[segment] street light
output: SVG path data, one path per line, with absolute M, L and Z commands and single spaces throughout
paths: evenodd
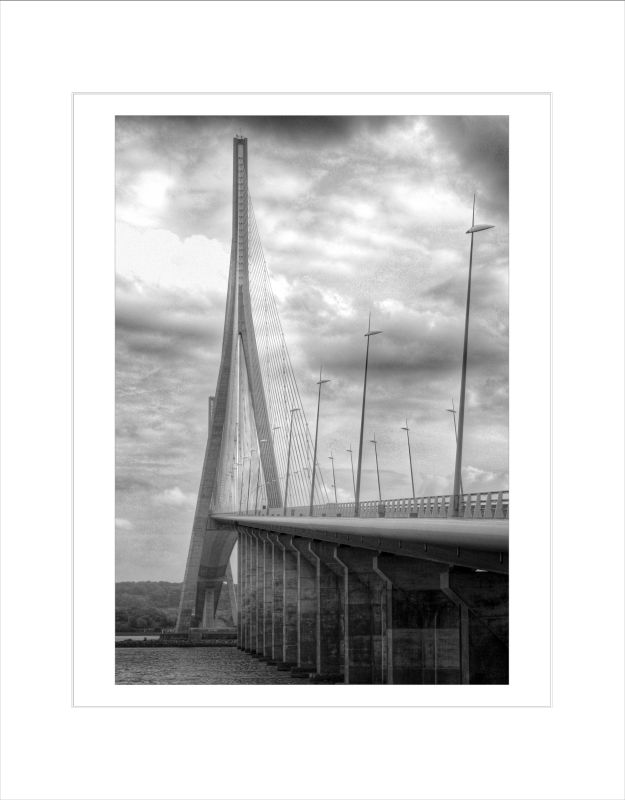
M 334 490 L 335 502 L 336 505 L 337 503 L 337 491 L 335 475 L 334 458 L 332 454 L 332 452 L 329 457 L 332 463 L 333 486 Z
M 350 445 L 346 452 L 350 453 L 351 469 L 353 485 L 354 496 L 354 498 L 356 494 L 355 477 L 354 473 L 353 456 L 353 452 L 351 448 L 351 442 Z
M 309 515 L 313 516 L 313 510 L 314 494 L 316 470 L 316 462 L 318 438 L 319 416 L 320 407 L 321 389 L 323 384 L 330 382 L 330 379 L 322 379 L 322 367 L 320 367 L 320 378 L 317 384 L 319 386 L 318 393 L 318 398 L 315 437 L 313 459 L 310 500 Z
M 410 472 L 412 489 L 413 503 L 413 508 L 416 502 L 415 490 L 414 481 L 410 442 L 408 422 L 406 418 L 406 426 L 401 428 L 401 429 L 406 431 L 407 436 L 408 452 L 409 456 Z
M 362 460 L 363 439 L 365 414 L 366 394 L 367 378 L 370 338 L 375 335 L 382 333 L 384 331 L 378 330 L 371 331 L 370 326 L 370 319 L 371 315 L 369 312 L 368 331 L 364 335 L 367 339 L 364 377 L 363 394 L 359 447 L 357 474 L 357 479 L 355 493 L 355 507 L 354 516 L 359 517 L 359 506 Z
M 293 416 L 294 412 L 299 411 L 299 408 L 292 408 L 290 411 L 290 416 L 289 437 L 288 448 L 287 465 L 285 483 L 285 490 L 283 512 L 283 516 L 286 516 L 288 497 L 289 474 L 291 451 L 292 438 Z
M 473 248 L 474 234 L 494 227 L 493 225 L 475 224 L 475 195 L 474 193 L 472 219 L 472 226 L 465 232 L 471 235 L 469 267 L 464 334 L 459 415 L 453 493 L 453 508 L 451 516 L 458 517 L 460 508 L 459 494 L 461 475 L 464 422 L 466 378 L 470 303 Z
M 455 436 L 456 446 L 458 439 L 458 435 L 456 423 L 456 412 L 454 404 L 453 397 L 452 398 L 452 409 L 445 409 L 453 415 L 453 419 Z M 462 479 L 460 476 L 460 493 L 464 495 Z
M 374 432 L 374 438 L 370 441 L 374 446 L 376 465 L 377 478 L 379 494 L 379 500 L 381 504 L 382 498 L 380 484 L 379 466 L 378 462 L 377 443 Z
M 256 516 L 258 509 L 258 503 L 259 485 L 260 487 L 259 480 L 260 476 L 261 454 L 262 444 L 267 442 L 268 440 L 262 438 L 259 442 L 259 448 L 257 470 L 256 493 L 255 498 L 254 513 Z

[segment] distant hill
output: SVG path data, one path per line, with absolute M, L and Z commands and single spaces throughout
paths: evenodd
M 115 617 L 116 631 L 120 633 L 132 632 L 159 631 L 163 628 L 171 628 L 175 625 L 182 584 L 162 581 L 143 581 L 139 582 L 116 582 Z

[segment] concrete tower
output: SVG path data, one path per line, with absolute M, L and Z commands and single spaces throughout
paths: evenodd
M 232 388 L 239 358 L 244 359 L 258 440 L 266 439 L 267 445 L 261 449 L 261 463 L 267 486 L 269 506 L 277 508 L 283 505 L 271 435 L 271 428 L 259 360 L 252 316 L 249 277 L 248 246 L 248 175 L 247 138 L 235 137 L 233 143 L 233 208 L 231 253 L 220 369 L 211 414 L 211 419 L 178 615 L 176 631 L 185 631 L 192 627 L 213 627 L 215 611 L 224 582 L 230 581 L 229 560 L 237 535 L 229 530 L 216 529 L 212 524 L 211 513 L 218 510 L 215 506 L 226 442 L 228 413 L 236 401 Z

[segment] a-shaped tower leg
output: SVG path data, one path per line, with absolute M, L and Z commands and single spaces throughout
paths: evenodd
M 176 631 L 185 631 L 213 618 L 228 569 L 229 561 L 237 534 L 212 526 L 211 513 L 218 510 L 213 505 L 220 482 L 228 412 L 237 399 L 232 396 L 233 375 L 237 367 L 237 350 L 240 338 L 247 373 L 253 413 L 258 439 L 267 441 L 260 453 L 263 472 L 267 483 L 269 507 L 281 507 L 282 501 L 267 405 L 255 336 L 250 297 L 248 252 L 248 212 L 247 139 L 236 137 L 233 143 L 233 232 L 221 360 L 212 413 L 212 421 L 209 432 L 176 626 Z M 209 612 L 213 603 L 213 615 Z

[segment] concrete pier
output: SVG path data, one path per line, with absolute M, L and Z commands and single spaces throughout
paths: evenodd
M 334 559 L 334 546 L 321 542 L 308 542 L 308 550 L 314 560 L 316 570 L 316 582 L 315 586 L 317 614 L 316 621 L 316 676 L 322 679 L 335 676 L 344 681 L 344 596 L 342 587 L 343 571 Z
M 263 568 L 262 583 L 263 587 L 262 600 L 262 637 L 261 650 L 263 658 L 268 661 L 273 660 L 272 645 L 272 626 L 273 606 L 272 602 L 273 590 L 273 545 L 268 534 L 264 532 L 260 534 L 263 545 Z
M 384 587 L 379 575 L 374 571 L 371 553 L 357 548 L 335 547 L 334 560 L 343 569 L 344 621 L 343 636 L 344 678 L 346 684 L 382 683 L 382 638 L 384 634 L 382 612 Z
M 299 583 L 297 550 L 292 546 L 292 537 L 280 535 L 279 540 L 279 545 L 282 549 L 283 559 L 283 603 L 282 636 L 282 661 L 285 666 L 297 666 L 298 660 L 298 632 L 299 628 L 298 609 L 298 583 Z
M 480 683 L 503 684 L 508 683 L 508 577 L 502 566 L 499 572 L 464 565 L 467 559 L 456 547 L 459 564 L 433 557 L 427 543 L 407 555 L 384 551 L 381 536 L 376 540 L 349 536 L 338 543 L 308 535 L 297 535 L 300 531 L 269 530 L 266 523 L 264 529 L 238 525 L 239 549 L 238 593 L 239 648 L 281 669 L 314 682 L 341 682 L 349 684 L 441 684 Z M 490 553 L 484 559 L 493 564 Z
M 276 535 L 270 534 L 269 537 L 272 544 L 272 566 L 271 627 L 271 660 L 277 664 L 283 663 L 283 637 L 284 615 L 284 568 L 283 549 Z
M 310 560 L 309 542 L 304 539 L 292 538 L 291 546 L 296 554 L 297 564 L 297 668 L 308 673 L 314 672 L 316 668 L 317 632 L 317 600 L 316 567 Z

